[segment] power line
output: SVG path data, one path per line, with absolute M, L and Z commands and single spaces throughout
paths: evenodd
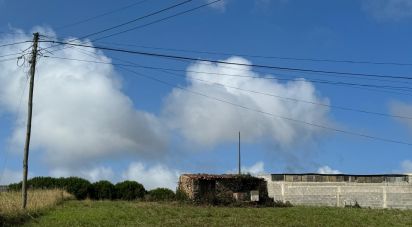
M 80 38 L 77 39 L 82 39 L 109 31 L 135 22 L 141 20 L 158 14 L 172 9 L 188 3 L 192 1 L 193 0 L 186 0 L 181 2 L 170 6 L 154 12 L 148 14 L 134 19 L 105 29 L 95 32 L 91 33 Z
M 352 88 L 360 89 L 374 92 L 389 93 L 393 94 L 402 95 L 412 96 L 412 94 L 407 92 L 409 90 L 402 90 L 406 92 L 406 93 L 391 90 L 395 88 L 392 87 L 375 85 L 362 84 L 352 83 L 348 83 L 339 81 L 339 82 L 324 80 L 316 80 L 289 78 L 283 78 L 276 75 L 276 77 L 267 77 L 253 76 L 234 74 L 215 73 L 211 72 L 203 72 L 188 70 L 174 69 L 158 67 L 151 67 L 145 66 L 148 68 L 165 70 L 170 71 L 187 72 L 191 72 L 207 74 L 218 75 L 222 75 L 236 77 L 245 77 L 261 79 L 277 80 L 284 81 L 303 81 L 321 84 L 337 86 L 349 86 Z M 222 66 L 218 66 L 221 67 L 233 69 L 237 68 L 233 68 Z M 202 64 L 206 64 L 206 62 L 196 62 Z M 242 70 L 236 69 L 243 72 L 247 70 Z M 377 88 L 375 89 L 367 88 L 369 87 Z M 113 57 L 111 58 L 116 59 L 120 59 Z M 260 71 L 254 70 L 258 73 Z M 82 50 L 83 49 L 78 49 L 78 51 Z M 289 74 L 284 76 L 290 76 Z M 261 73 L 266 73 L 265 71 Z M 370 77 L 366 79 L 371 79 Z M 407 81 L 404 83 L 408 83 Z M 380 79 L 375 79 L 378 80 Z
M 158 14 L 164 12 L 182 5 L 190 2 L 194 0 L 187 0 L 179 3 L 160 10 L 150 13 L 140 17 L 134 19 L 115 26 L 105 29 L 95 32 L 88 34 L 79 38 L 73 39 L 68 42 L 78 41 L 85 38 L 102 33 L 107 31 L 112 30 L 116 28 L 121 27 L 128 24 L 136 22 L 136 21 L 144 19 Z M 61 44 L 53 46 L 47 48 L 47 49 L 55 47 L 61 45 Z M 53 52 L 61 50 L 66 48 L 60 48 L 62 49 L 54 50 Z M 221 1 L 222 0 L 218 0 L 214 2 Z M 112 36 L 113 34 L 109 35 Z M 123 33 L 123 32 L 124 31 L 120 32 Z
M 141 4 L 148 1 L 149 0 L 141 0 L 143 1 L 135 2 L 133 3 L 107 12 L 81 20 L 68 24 L 58 27 L 54 30 L 60 30 L 64 29 L 78 25 L 94 20 L 111 14 L 125 10 Z
M 394 80 L 378 78 L 370 77 L 364 77 L 348 75 L 338 75 L 321 73 L 317 73 L 305 72 L 302 74 L 295 74 L 298 72 L 293 72 L 294 74 L 293 75 L 276 73 L 276 75 L 284 76 L 305 77 L 313 77 L 317 78 L 319 76 L 335 77 L 340 78 L 348 79 L 350 78 L 358 80 L 377 81 L 382 82 L 386 82 L 400 84 L 404 85 L 405 84 L 412 84 L 412 82 L 408 81 L 400 80 Z M 239 71 L 243 72 L 245 71 L 249 71 L 248 69 L 236 68 L 224 65 L 219 65 L 220 68 L 222 68 Z M 260 73 L 262 74 L 266 74 L 269 72 L 262 71 L 255 69 L 254 68 L 254 72 Z M 188 63 L 194 62 L 190 60 L 172 59 L 174 60 L 184 62 L 190 62 Z M 211 64 L 207 62 L 202 62 L 198 61 L 197 64 L 207 65 Z M 277 70 L 283 72 L 281 73 L 285 73 L 285 71 L 279 70 Z
M 209 2 L 205 4 L 189 9 L 172 15 L 156 20 L 151 22 L 128 29 L 118 32 L 108 35 L 92 40 L 93 41 L 95 41 L 107 38 L 121 34 L 134 30 L 141 28 L 146 27 L 150 25 L 158 23 L 172 18 L 185 14 L 199 9 L 216 3 L 221 1 L 223 0 L 214 0 L 216 1 Z
M 348 107 L 332 105 L 316 102 L 305 100 L 295 98 L 282 96 L 275 94 L 252 90 L 242 88 L 233 86 L 226 84 L 213 81 L 205 80 L 197 78 L 193 78 L 195 80 L 210 84 L 214 84 L 222 86 L 251 93 L 263 95 L 286 100 L 305 103 L 315 105 L 331 108 L 348 111 L 359 112 L 359 113 L 370 114 L 387 117 L 399 118 L 408 119 L 412 119 L 412 117 L 388 114 L 384 113 L 376 112 Z M 158 70 L 168 74 L 176 76 L 185 78 L 185 76 L 169 72 L 168 69 L 155 67 L 145 66 L 139 65 L 128 61 L 124 61 L 132 64 L 122 64 L 114 63 L 99 61 L 93 61 L 81 59 L 58 57 L 46 56 L 46 57 L 54 59 L 68 60 L 75 61 L 92 63 L 101 64 L 105 64 L 117 66 L 142 68 Z M 190 72 L 203 74 L 205 72 L 191 71 L 187 71 Z M 224 74 L 216 74 L 219 75 L 226 75 Z
M 288 60 L 302 61 L 319 62 L 343 63 L 360 64 L 383 65 L 406 66 L 412 66 L 412 63 L 387 62 L 365 61 L 348 60 L 344 60 L 317 58 L 305 58 L 293 57 L 275 56 L 271 56 L 257 55 L 241 53 L 225 52 L 207 51 L 203 51 L 188 49 L 169 48 L 163 47 L 157 47 L 140 45 L 128 44 L 124 44 L 113 42 L 100 42 L 101 44 L 105 44 L 123 46 L 129 46 L 155 50 L 159 50 L 189 53 L 206 54 L 210 55 L 233 56 L 239 56 L 251 58 L 271 59 Z
M 16 45 L 26 43 L 31 42 L 33 41 L 23 41 L 19 42 L 9 43 L 5 44 L 1 44 L 0 47 L 3 47 Z
M 305 72 L 305 74 L 301 75 L 300 74 L 294 75 L 283 74 L 275 73 L 276 77 L 258 77 L 256 78 L 269 79 L 278 79 L 283 80 L 278 76 L 282 76 L 291 77 L 310 76 L 309 77 L 314 75 L 319 76 L 330 76 L 343 78 L 347 79 L 348 78 L 360 79 L 364 80 L 373 81 L 386 82 L 403 84 L 412 84 L 412 82 L 406 81 L 400 81 L 385 79 L 377 78 L 363 77 L 347 75 L 332 75 L 334 74 L 311 73 Z M 236 68 L 227 66 L 225 65 L 219 65 L 220 68 L 225 68 L 242 72 L 249 71 L 249 69 Z M 311 81 L 309 82 L 320 83 L 328 83 L 328 82 L 335 85 L 335 83 L 337 82 L 332 82 L 325 80 L 320 81 L 310 80 Z M 194 61 L 189 60 L 173 59 L 178 61 L 191 63 Z M 255 69 L 253 71 L 257 73 L 266 74 L 269 72 L 260 71 Z M 199 62 L 198 60 L 197 64 L 210 65 L 210 62 Z M 396 88 L 400 88 L 411 89 L 411 87 L 394 87 L 396 90 Z M 357 84 L 342 84 L 343 85 L 359 85 Z M 185 70 L 179 70 L 175 69 L 174 71 L 187 71 Z M 237 75 L 227 74 L 229 75 L 227 76 L 239 76 Z M 213 74 L 208 72 L 204 74 Z M 169 70 L 173 71 L 173 69 L 166 69 Z M 286 80 L 291 80 L 289 79 L 283 79 Z M 347 83 L 345 82 L 340 82 L 343 83 Z M 240 77 L 244 77 L 246 76 L 242 76 Z M 336 84 L 336 85 L 340 85 L 340 84 Z M 388 86 L 384 86 L 382 87 L 386 87 Z M 370 90 L 372 89 L 368 89 L 366 90 Z M 375 91 L 377 90 L 373 90 L 371 91 Z M 392 93 L 394 92 L 390 92 L 388 93 Z M 362 90 L 362 87 L 358 87 L 361 88 Z M 402 94 L 404 93 L 399 93 Z
M 231 62 L 217 60 L 198 58 L 189 57 L 174 55 L 165 54 L 139 51 L 123 49 L 109 47 L 97 46 L 92 46 L 83 44 L 79 44 L 49 40 L 41 41 L 42 42 L 56 43 L 59 44 L 66 45 L 83 47 L 92 48 L 111 51 L 148 56 L 175 59 L 206 62 L 223 64 L 230 65 L 242 66 L 263 68 L 290 71 L 304 72 L 321 73 L 330 74 L 345 75 L 349 75 L 371 77 L 385 78 L 398 79 L 411 80 L 412 77 L 402 76 L 397 76 L 378 74 L 356 73 L 351 72 L 331 71 L 312 69 L 298 68 L 275 66 L 271 65 L 251 64 Z

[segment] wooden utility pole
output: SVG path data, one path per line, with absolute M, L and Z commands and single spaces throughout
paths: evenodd
M 28 165 L 28 161 L 30 141 L 31 133 L 32 113 L 33 101 L 33 97 L 34 79 L 38 48 L 39 33 L 34 33 L 32 53 L 31 59 L 29 63 L 31 64 L 30 69 L 29 75 L 30 79 L 29 98 L 28 103 L 28 111 L 27 128 L 25 145 L 24 149 L 23 168 L 22 193 L 22 208 L 25 209 L 27 204 L 27 185 Z
M 240 131 L 239 131 L 238 150 L 238 173 L 240 176 L 241 172 L 241 160 L 240 145 Z

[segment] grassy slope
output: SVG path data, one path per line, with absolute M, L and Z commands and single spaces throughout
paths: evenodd
M 100 202 L 84 201 L 70 201 L 64 203 L 49 213 L 27 224 L 29 226 L 151 226 L 155 225 L 174 226 L 274 226 L 412 226 L 412 211 L 384 210 L 313 207 L 269 208 L 236 208 L 214 207 L 198 207 L 186 205 L 158 203 L 128 202 L 116 201 L 117 202 L 104 201 Z
M 65 200 L 72 198 L 71 195 L 61 190 L 56 189 L 54 190 L 28 190 L 28 200 L 27 209 L 25 212 L 21 207 L 21 192 L 0 192 L 0 226 L 7 225 L 16 225 L 21 223 L 35 216 L 40 215 L 45 212 L 49 209 L 59 204 Z

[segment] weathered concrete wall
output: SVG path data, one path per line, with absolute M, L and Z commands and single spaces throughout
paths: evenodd
M 382 208 L 412 209 L 412 175 L 409 179 L 409 182 L 387 183 L 360 183 L 338 182 L 296 182 L 272 181 L 271 175 L 259 176 L 263 178 L 267 181 L 268 192 L 269 196 L 275 200 L 288 201 L 296 205 L 308 205 L 331 206 L 335 206 L 342 207 L 357 202 L 361 207 Z

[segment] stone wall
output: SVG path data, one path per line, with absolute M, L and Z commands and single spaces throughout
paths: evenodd
M 267 181 L 268 192 L 269 196 L 275 200 L 288 201 L 296 205 L 308 205 L 331 206 L 336 206 L 341 207 L 352 204 L 356 202 L 362 207 L 412 209 L 412 185 L 411 177 L 409 177 L 409 182 L 383 183 L 361 183 L 339 182 L 298 182 L 272 181 L 271 175 L 259 176 L 263 178 Z
M 187 195 L 189 199 L 193 199 L 194 197 L 195 188 L 193 187 L 195 186 L 194 181 L 193 179 L 187 176 L 182 175 L 182 176 L 179 177 L 179 182 L 178 189 L 183 192 Z

